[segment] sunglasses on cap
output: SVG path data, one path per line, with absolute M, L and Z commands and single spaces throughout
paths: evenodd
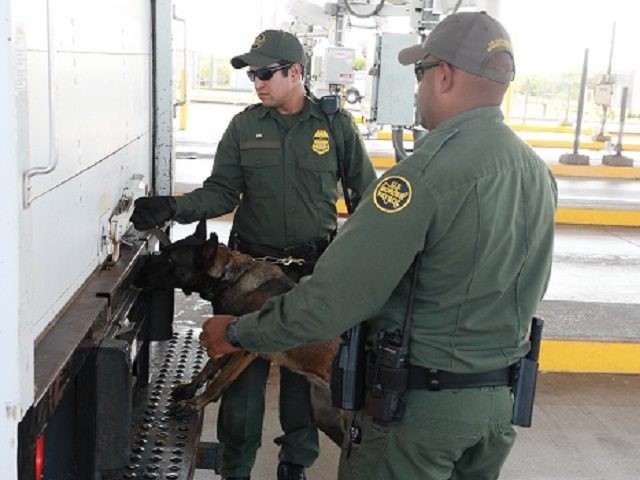
M 275 66 L 273 67 L 266 67 L 260 68 L 256 70 L 247 70 L 247 76 L 251 82 L 255 82 L 256 77 L 262 81 L 267 81 L 271 79 L 276 72 L 290 68 L 294 64 L 290 63 L 288 64 Z
M 435 60 L 437 61 L 424 62 L 420 62 L 415 65 L 414 70 L 416 76 L 417 82 L 421 82 L 425 72 L 430 69 L 436 67 L 442 63 L 445 63 L 441 60 Z

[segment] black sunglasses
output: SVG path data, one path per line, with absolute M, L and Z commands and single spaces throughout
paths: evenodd
M 415 65 L 414 70 L 416 77 L 417 81 L 420 83 L 424 75 L 424 72 L 439 65 L 444 62 L 441 60 L 435 60 L 437 61 L 425 62 L 420 62 Z
M 288 64 L 275 66 L 273 67 L 268 67 L 260 68 L 256 70 L 247 70 L 247 76 L 251 82 L 255 82 L 256 77 L 262 81 L 267 81 L 271 79 L 276 72 L 290 68 L 294 64 L 290 63 Z

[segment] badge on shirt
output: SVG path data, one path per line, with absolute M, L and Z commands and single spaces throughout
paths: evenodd
M 319 129 L 315 131 L 313 138 L 313 142 L 311 147 L 313 151 L 319 155 L 324 155 L 329 151 L 330 147 L 329 138 L 329 133 L 323 129 Z
M 399 176 L 390 176 L 380 181 L 373 193 L 373 201 L 378 209 L 386 213 L 395 213 L 402 210 L 410 203 L 412 195 L 412 191 L 410 182 L 404 178 Z

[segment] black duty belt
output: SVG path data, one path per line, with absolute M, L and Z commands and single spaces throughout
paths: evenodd
M 500 369 L 478 373 L 454 373 L 433 369 L 414 366 L 409 366 L 409 372 L 408 389 L 415 389 L 439 390 L 450 389 L 457 389 L 472 388 L 494 386 L 507 386 L 512 384 L 512 367 L 507 367 Z
M 307 242 L 297 245 L 281 248 L 262 245 L 258 245 L 245 242 L 236 236 L 234 239 L 235 243 L 234 248 L 253 257 L 271 257 L 282 258 L 287 257 L 300 258 L 315 262 L 328 246 L 330 242 L 330 238 L 316 240 Z

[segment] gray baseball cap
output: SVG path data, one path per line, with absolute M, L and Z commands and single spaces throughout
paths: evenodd
M 473 75 L 480 76 L 501 83 L 507 83 L 513 80 L 515 72 L 503 72 L 487 67 L 487 62 L 498 52 L 508 52 L 513 59 L 513 51 L 509 35 L 500 23 L 485 12 L 462 12 L 449 15 L 436 26 L 423 43 L 405 49 L 399 52 L 398 57 L 399 62 L 404 65 L 414 64 L 422 60 L 429 54 Z
M 303 48 L 297 37 L 290 33 L 280 30 L 266 30 L 258 35 L 254 41 L 249 52 L 232 58 L 231 61 L 232 66 L 237 69 L 245 67 L 249 65 L 259 67 L 268 66 L 281 60 L 285 60 L 294 63 L 305 64 L 305 56 Z

